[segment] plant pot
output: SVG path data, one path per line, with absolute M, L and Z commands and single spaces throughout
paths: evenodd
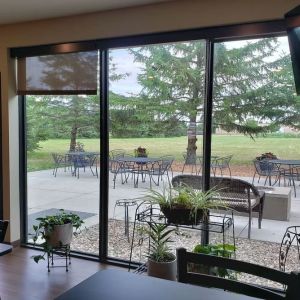
M 203 210 L 197 210 L 197 213 L 191 213 L 191 209 L 179 208 L 161 207 L 161 211 L 162 211 L 166 218 L 168 223 L 176 224 L 181 225 L 196 225 L 200 223 L 200 222 L 203 218 Z
M 49 245 L 50 245 L 55 248 L 55 247 L 59 247 L 63 246 L 70 245 L 73 235 L 73 226 L 70 222 L 66 224 L 60 225 L 54 225 L 53 231 L 50 232 L 46 230 L 45 232 L 48 237 L 47 241 Z
M 174 258 L 174 260 L 170 262 L 157 262 L 150 259 L 148 259 L 148 265 L 147 272 L 148 276 L 158 277 L 159 278 L 171 280 L 176 281 L 177 265 L 176 258 Z

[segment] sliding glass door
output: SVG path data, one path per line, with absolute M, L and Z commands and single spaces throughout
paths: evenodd
M 149 225 L 137 219 L 138 213 L 143 213 L 147 206 L 143 201 L 147 200 L 147 196 L 155 191 L 162 193 L 170 188 L 173 178 L 180 174 L 202 174 L 202 146 L 206 48 L 206 42 L 201 40 L 111 50 L 109 54 L 110 58 L 109 73 L 110 84 L 109 89 L 109 137 L 110 163 L 109 186 L 109 225 L 108 256 L 129 260 L 132 253 L 132 261 L 142 261 L 146 260 L 147 240 L 144 230 Z M 174 236 L 173 248 L 182 244 L 191 250 L 200 240 L 201 232 L 180 230 Z

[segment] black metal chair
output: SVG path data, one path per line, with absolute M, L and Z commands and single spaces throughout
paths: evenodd
M 280 180 L 281 172 L 275 164 L 274 164 L 269 160 L 263 159 L 265 160 L 255 160 L 253 161 L 255 169 L 255 172 L 253 176 L 252 183 L 253 185 L 255 177 L 257 174 L 258 176 L 258 184 L 262 175 L 266 177 L 264 184 L 265 186 L 266 184 L 266 183 L 269 179 L 269 184 L 271 187 L 272 182 L 271 180 L 272 176 L 275 176 L 277 181 L 278 179 L 279 181 L 279 186 L 280 184 Z
M 232 158 L 232 155 L 229 156 L 222 157 L 218 157 L 212 158 L 211 164 L 211 168 L 214 176 L 216 176 L 217 169 L 218 170 L 220 170 L 221 174 L 222 177 L 223 175 L 223 170 L 229 169 L 230 178 L 231 176 L 231 171 L 230 166 L 229 164 Z
M 9 221 L 4 220 L 0 220 L 0 243 L 2 243 L 4 241 L 7 229 L 9 222 Z
M 245 181 L 239 179 L 224 177 L 210 177 L 210 187 L 215 189 L 217 192 L 217 200 L 221 200 L 228 209 L 232 209 L 234 211 L 243 212 L 247 212 L 249 217 L 248 226 L 248 238 L 251 237 L 252 215 L 253 212 L 258 212 L 258 226 L 260 230 L 262 221 L 265 193 L 256 189 L 253 185 Z M 177 175 L 172 180 L 172 184 L 174 187 L 184 185 L 190 186 L 194 189 L 202 190 L 202 176 L 194 175 Z
M 73 155 L 70 154 L 71 158 L 73 162 L 74 170 L 72 174 L 79 179 L 79 175 L 80 169 L 84 169 L 84 173 L 86 168 L 90 168 L 91 171 L 93 176 L 97 176 L 98 179 L 97 159 L 97 155 L 95 154 L 83 154 L 77 155 L 79 154 Z M 93 167 L 95 168 L 95 172 L 93 171 Z
M 72 160 L 71 160 L 69 155 L 68 154 L 66 155 L 55 153 L 51 153 L 54 163 L 53 175 L 56 177 L 58 168 L 64 168 L 65 173 L 67 168 L 71 168 L 71 173 L 72 171 Z
M 168 180 L 169 185 L 171 184 L 169 174 L 169 172 L 171 172 L 171 176 L 173 179 L 172 163 L 173 165 L 174 157 L 172 156 L 167 155 L 169 156 L 164 156 L 159 158 L 159 160 L 154 162 L 147 165 L 148 169 L 148 173 L 150 177 L 150 187 L 152 187 L 151 183 L 152 181 L 156 184 L 155 185 L 159 186 L 159 182 L 163 180 L 163 176 L 166 175 Z M 157 176 L 157 179 L 155 180 L 154 176 Z
M 184 164 L 182 170 L 182 172 L 183 174 L 186 167 L 187 166 L 192 166 L 191 174 L 193 174 L 195 169 L 195 173 L 197 174 L 197 156 L 195 155 L 189 155 L 185 152 L 183 152 L 182 155 L 184 160 Z
M 113 188 L 115 189 L 117 175 L 121 174 L 121 180 L 122 184 L 126 183 L 128 179 L 129 175 L 130 171 L 131 173 L 131 168 L 126 161 L 121 161 L 116 158 L 110 160 L 110 171 L 113 175 L 113 181 L 114 183 Z
M 261 299 L 278 300 L 282 299 L 295 300 L 299 300 L 300 290 L 300 273 L 293 272 L 289 274 L 284 272 L 259 265 L 222 257 L 188 252 L 183 248 L 179 248 L 177 251 L 177 278 L 179 282 L 193 284 L 208 287 L 212 287 L 222 289 L 227 291 L 254 297 Z M 219 277 L 211 274 L 196 273 L 189 270 L 190 264 L 196 264 L 211 267 L 217 267 L 253 275 L 268 279 L 282 284 L 287 289 L 273 289 L 255 284 L 242 282 L 228 278 Z

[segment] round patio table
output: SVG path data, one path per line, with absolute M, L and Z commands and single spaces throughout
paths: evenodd
M 128 173 L 132 173 L 134 177 L 134 187 L 136 188 L 138 187 L 138 183 L 139 175 L 143 176 L 142 177 L 142 182 L 145 182 L 145 177 L 148 173 L 148 164 L 150 163 L 152 164 L 160 160 L 159 158 L 141 157 L 135 157 L 126 156 L 122 157 L 119 157 L 115 160 L 120 163 L 121 162 L 124 169 L 128 170 Z

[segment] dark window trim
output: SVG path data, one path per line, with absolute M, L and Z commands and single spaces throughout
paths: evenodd
M 25 96 L 18 96 L 19 114 L 19 184 L 20 190 L 19 188 L 20 210 L 20 238 L 22 244 L 27 242 L 28 231 L 27 210 L 27 153 L 26 148 L 27 150 L 26 139 L 26 100 Z
M 286 24 L 284 19 L 231 25 L 208 27 L 175 31 L 128 36 L 94 40 L 73 42 L 58 44 L 53 44 L 25 47 L 11 48 L 11 57 L 26 57 L 33 56 L 75 52 L 122 47 L 139 46 L 150 44 L 165 43 L 203 39 L 210 39 L 215 41 L 248 39 L 262 37 L 280 36 L 286 34 Z
M 275 21 L 260 22 L 236 25 L 221 26 L 160 33 L 140 35 L 81 42 L 75 42 L 60 44 L 15 48 L 11 48 L 11 57 L 22 57 L 86 51 L 101 49 L 101 75 L 100 84 L 101 88 L 100 92 L 101 118 L 100 122 L 102 130 L 100 140 L 101 146 L 101 150 L 105 155 L 101 155 L 100 197 L 99 216 L 100 231 L 99 248 L 99 261 L 124 266 L 128 266 L 128 260 L 109 257 L 107 252 L 108 240 L 108 234 L 107 230 L 108 222 L 108 204 L 109 198 L 108 191 L 108 153 L 109 149 L 108 120 L 108 63 L 108 50 L 114 48 L 122 47 L 139 46 L 151 44 L 166 43 L 203 39 L 212 45 L 216 42 L 220 42 L 246 39 L 283 36 L 286 35 L 286 26 L 284 20 L 273 20 Z M 25 96 L 19 96 L 20 108 L 20 188 L 21 210 L 21 242 L 26 244 L 27 234 L 27 202 L 26 148 L 25 133 L 26 128 L 25 117 Z M 204 177 L 209 178 L 210 171 L 208 161 L 205 162 Z M 207 114 L 209 114 L 210 104 L 209 95 L 207 95 Z M 211 82 L 206 82 L 207 92 L 210 92 Z M 210 146 L 204 145 L 207 155 L 210 151 Z M 206 137 L 205 144 L 209 143 L 210 139 Z M 208 124 L 207 133 L 208 137 L 210 129 Z M 90 254 L 83 257 L 94 257 Z
M 4 209 L 3 204 L 4 206 L 3 197 L 3 168 L 2 159 L 0 161 L 0 179 L 1 177 L 0 184 L 0 219 L 4 220 L 3 219 L 3 211 Z M 2 125 L 2 101 L 1 93 L 2 95 L 1 82 L 1 72 L 0 74 L 0 137 L 1 141 L 0 152 L 0 157 L 2 158 L 2 148 L 3 144 Z
M 101 151 L 100 160 L 100 164 L 101 168 L 100 172 L 100 193 L 99 216 L 99 258 L 102 263 L 107 259 L 108 253 L 108 221 L 109 199 L 109 130 L 108 126 L 109 112 L 109 97 L 108 93 L 109 89 L 109 81 L 108 77 L 109 67 L 109 59 L 107 50 L 101 50 L 100 53 L 100 103 L 100 147 Z

